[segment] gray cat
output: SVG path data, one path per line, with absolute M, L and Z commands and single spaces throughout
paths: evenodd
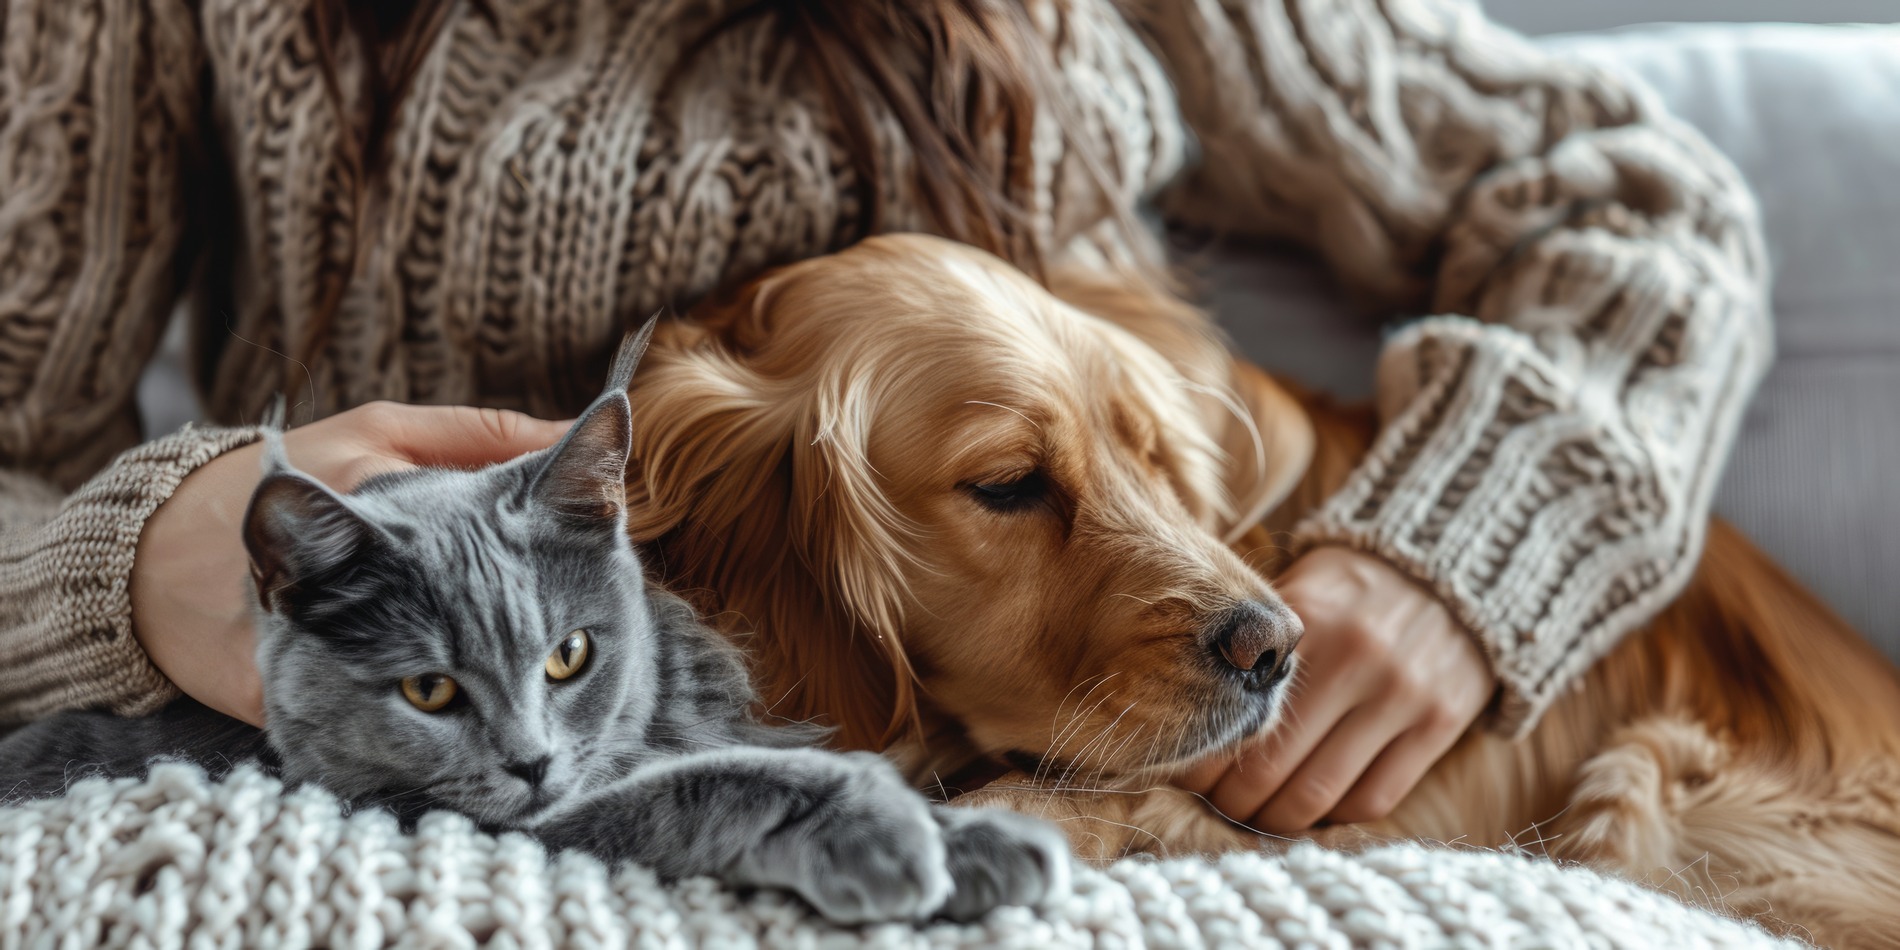
M 741 657 L 677 598 L 647 584 L 626 533 L 622 483 L 632 440 L 628 385 L 652 325 L 622 347 L 606 390 L 555 448 L 478 471 L 423 469 L 371 479 L 346 497 L 291 469 L 276 436 L 244 526 L 255 579 L 259 669 L 266 687 L 267 733 L 183 699 L 142 720 L 68 712 L 0 739 L 0 795 L 55 795 L 79 775 L 140 775 L 155 758 L 185 759 L 216 775 L 250 760 L 294 783 L 316 782 L 358 807 L 388 807 L 408 822 L 432 807 L 460 811 L 491 830 L 521 829 L 556 847 L 642 863 L 668 878 L 709 874 L 731 884 L 789 889 L 837 922 L 975 917 L 1000 904 L 1037 904 L 1067 891 L 1067 845 L 1053 827 L 1018 815 L 931 805 L 877 755 L 820 752 L 821 729 L 761 721 Z

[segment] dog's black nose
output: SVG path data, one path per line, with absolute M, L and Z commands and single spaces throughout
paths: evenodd
M 1289 668 L 1292 652 L 1303 634 L 1303 626 L 1297 616 L 1285 604 L 1249 600 L 1222 612 L 1210 626 L 1210 647 L 1229 668 L 1244 674 L 1249 687 L 1265 688 L 1277 683 Z
M 505 771 L 527 782 L 532 788 L 539 788 L 545 778 L 551 762 L 551 756 L 544 755 L 534 760 L 514 762 L 503 765 Z

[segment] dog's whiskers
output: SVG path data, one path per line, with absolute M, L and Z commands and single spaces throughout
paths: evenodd
M 1088 718 L 1116 695 L 1116 691 L 1110 690 L 1086 709 L 1079 709 L 1060 733 L 1052 737 L 1051 747 L 1037 770 L 1040 778 L 1049 763 L 1060 760 L 1063 751 L 1071 740 L 1080 733 Z
M 1077 703 L 1079 708 L 1080 704 L 1086 702 L 1096 689 L 1114 677 L 1119 676 L 1121 671 L 1117 670 L 1106 674 L 1098 674 L 1078 682 L 1070 688 L 1061 701 L 1056 705 L 1056 709 L 1051 721 L 1051 733 L 1053 741 L 1057 731 L 1056 720 L 1060 718 L 1063 709 L 1067 704 L 1070 697 L 1085 683 L 1090 684 L 1088 689 Z
M 1138 701 L 1130 703 L 1112 720 L 1098 732 L 1094 738 L 1080 749 L 1073 760 L 1078 764 L 1087 761 L 1090 752 L 1097 747 L 1105 744 L 1128 713 L 1138 705 Z M 1073 776 L 1065 775 L 1056 784 L 1057 791 L 1064 790 L 1073 780 Z M 1091 784 L 1098 783 L 1103 769 L 1099 767 L 1092 772 Z M 1107 762 L 1106 758 L 1097 761 Z

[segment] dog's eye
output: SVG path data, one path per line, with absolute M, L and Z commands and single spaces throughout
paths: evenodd
M 1012 480 L 973 483 L 967 486 L 969 491 L 978 502 L 995 511 L 1008 512 L 1020 510 L 1040 502 L 1047 496 L 1049 489 L 1048 480 L 1039 472 L 1033 471 Z

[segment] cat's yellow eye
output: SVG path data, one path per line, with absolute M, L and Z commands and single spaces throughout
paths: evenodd
M 565 680 L 578 673 L 587 660 L 590 650 L 590 639 L 585 630 L 575 630 L 568 634 L 546 659 L 545 668 L 547 675 L 553 680 Z
M 424 674 L 404 678 L 399 685 L 403 694 L 416 708 L 426 712 L 439 711 L 448 705 L 458 693 L 458 685 L 451 677 L 440 674 Z

